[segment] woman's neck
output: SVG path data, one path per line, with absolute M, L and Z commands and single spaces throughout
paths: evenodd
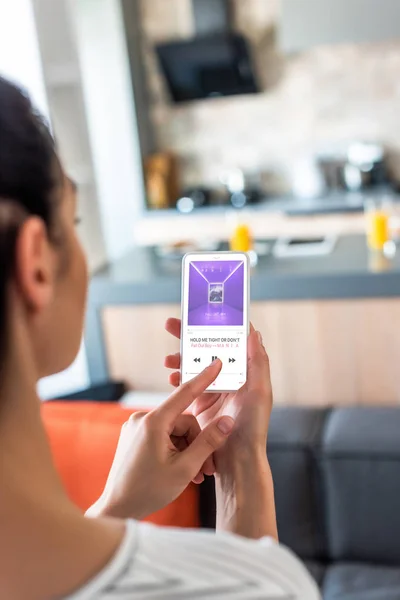
M 0 457 L 4 457 L 0 463 L 0 475 L 2 482 L 6 483 L 5 496 L 2 492 L 0 499 L 0 509 L 6 503 L 15 500 L 21 493 L 25 499 L 45 496 L 49 500 L 53 497 L 60 499 L 62 488 L 54 467 L 46 435 L 41 418 L 41 404 L 36 391 L 38 375 L 31 345 L 22 318 L 14 322 L 12 334 L 13 342 L 2 368 L 0 387 Z
M 36 373 L 29 346 L 21 328 L 17 327 L 13 338 L 14 344 L 2 371 L 0 391 L 0 479 L 1 483 L 0 506 L 0 587 L 2 594 L 10 600 L 32 600 L 63 596 L 82 585 L 105 565 L 117 548 L 124 532 L 120 525 L 99 522 L 84 518 L 80 511 L 67 498 L 55 469 L 40 413 L 41 404 L 36 392 Z M 23 564 L 24 576 L 20 577 Z
M 0 479 L 6 485 L 4 494 L 4 487 L 0 498 L 0 508 L 8 502 L 14 502 L 21 494 L 25 499 L 46 498 L 49 502 L 53 497 L 59 502 L 64 495 L 62 486 L 53 464 L 52 458 L 45 431 L 40 417 L 40 401 L 32 390 L 22 389 L 19 385 L 15 395 L 10 393 L 6 396 L 0 392 L 0 405 L 6 398 L 6 403 L 14 404 L 11 410 L 7 407 L 0 410 L 0 454 L 3 458 L 0 463 Z

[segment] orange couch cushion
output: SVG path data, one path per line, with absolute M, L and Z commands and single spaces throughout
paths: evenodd
M 53 402 L 42 404 L 42 416 L 48 436 L 56 466 L 71 500 L 84 510 L 90 507 L 101 495 L 113 460 L 122 425 L 133 411 L 125 409 L 114 403 L 76 402 Z M 160 525 L 180 527 L 199 527 L 199 501 L 197 487 L 191 484 L 180 497 L 170 505 L 145 519 Z

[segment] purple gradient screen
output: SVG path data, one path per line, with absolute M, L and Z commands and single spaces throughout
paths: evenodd
M 223 261 L 217 262 L 196 261 L 189 264 L 189 289 L 188 312 L 188 326 L 243 326 L 244 322 L 244 261 Z

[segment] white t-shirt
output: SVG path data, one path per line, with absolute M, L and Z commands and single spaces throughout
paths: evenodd
M 316 585 L 301 562 L 289 551 L 268 538 L 258 541 L 249 540 L 228 534 L 157 527 L 149 524 L 128 521 L 126 535 L 116 555 L 106 568 L 79 591 L 65 600 L 156 600 L 160 599 L 175 600 L 201 599 L 250 600 L 318 600 L 320 596 Z

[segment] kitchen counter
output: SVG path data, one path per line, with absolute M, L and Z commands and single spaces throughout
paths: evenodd
M 251 297 L 253 301 L 266 300 L 287 300 L 379 297 L 400 296 L 400 252 L 391 260 L 370 255 L 366 246 L 364 236 L 345 236 L 339 238 L 333 251 L 329 256 L 290 258 L 275 258 L 271 253 L 260 257 L 257 266 L 252 270 L 251 283 Z M 154 248 L 138 247 L 118 261 L 96 272 L 92 278 L 89 305 L 114 304 L 180 303 L 180 291 L 181 260 L 161 259 L 156 253 Z
M 388 321 L 397 320 L 400 306 L 400 253 L 392 260 L 369 255 L 364 236 L 350 235 L 339 238 L 331 255 L 320 257 L 277 259 L 271 254 L 260 257 L 258 265 L 252 270 L 251 283 L 252 318 L 267 328 L 269 337 L 278 322 L 281 328 L 275 335 L 276 348 L 271 353 L 279 354 L 283 339 L 287 340 L 285 348 L 295 348 L 299 340 L 322 327 L 321 337 L 327 336 L 326 349 L 339 343 L 335 337 L 332 342 L 330 335 L 336 335 L 333 323 L 343 320 L 343 325 L 338 331 L 343 336 L 361 317 L 366 319 L 351 336 L 360 336 L 377 321 L 382 330 L 372 335 L 383 338 L 379 361 L 383 363 L 383 349 L 392 352 L 384 339 Z M 159 382 L 165 380 L 161 364 L 163 352 L 174 350 L 162 334 L 163 324 L 167 316 L 179 316 L 181 261 L 161 259 L 153 248 L 138 247 L 132 250 L 129 254 L 94 274 L 90 286 L 85 344 L 92 384 L 112 376 L 133 382 L 135 388 L 157 391 L 163 387 Z M 300 386 L 297 391 L 287 389 L 287 379 L 283 373 L 281 395 L 287 402 L 296 396 L 301 400 L 305 388 Z M 143 378 L 148 369 L 147 364 L 153 358 L 158 366 L 150 379 Z M 317 361 L 321 348 L 322 338 L 318 337 L 310 353 Z M 332 402 L 332 391 L 327 390 L 325 402 Z M 298 367 L 298 362 L 294 356 L 292 365 L 293 375 Z M 347 390 L 348 397 L 356 398 L 353 384 L 351 393 Z M 400 381 L 398 388 L 393 384 L 393 395 L 400 387 Z M 320 377 L 312 372 L 309 377 Z M 304 332 L 297 331 L 302 325 Z M 298 377 L 307 376 L 299 372 Z
M 395 329 L 400 319 L 400 253 L 391 260 L 368 254 L 364 236 L 348 235 L 340 238 L 331 254 L 323 257 L 278 259 L 269 254 L 261 257 L 251 276 L 251 319 L 264 338 L 270 357 L 275 403 L 322 406 L 364 404 L 400 404 L 400 336 Z M 85 342 L 91 379 L 93 384 L 109 379 L 122 380 L 135 391 L 168 393 L 168 377 L 164 366 L 164 356 L 178 351 L 178 342 L 163 331 L 165 319 L 180 315 L 180 279 L 181 261 L 160 259 L 154 248 L 135 248 L 125 257 L 95 273 L 90 288 Z

